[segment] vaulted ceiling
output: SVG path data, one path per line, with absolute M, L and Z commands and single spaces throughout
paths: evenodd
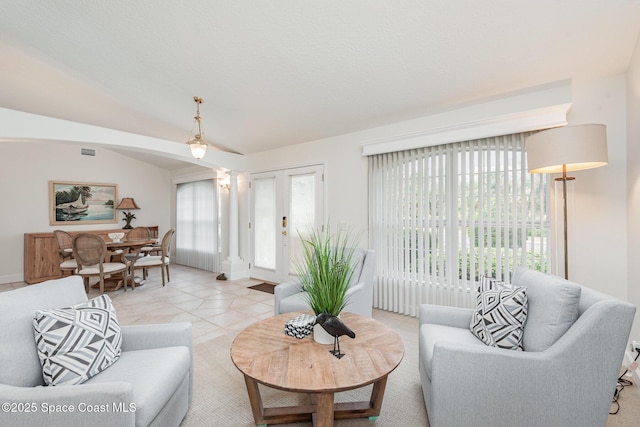
M 200 109 L 208 142 L 223 150 L 246 154 L 337 135 L 419 117 L 504 94 L 567 79 L 590 79 L 626 71 L 640 30 L 640 0 L 541 0 L 535 1 L 477 0 L 324 0 L 255 1 L 191 0 L 156 1 L 104 0 L 3 0 L 0 5 L 0 107 L 35 113 L 185 143 L 195 116 L 194 94 L 206 100 Z

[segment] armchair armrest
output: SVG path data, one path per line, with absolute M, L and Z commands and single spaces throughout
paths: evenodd
M 281 300 L 297 293 L 302 292 L 302 284 L 297 280 L 291 280 L 293 281 L 284 282 L 277 285 L 274 289 L 274 314 L 276 315 L 280 314 L 280 302 Z
M 302 284 L 297 280 L 291 280 L 293 281 L 284 282 L 277 285 L 274 289 L 274 296 L 276 300 L 279 300 L 287 297 L 293 295 L 302 291 Z
M 428 304 L 421 304 L 419 308 L 419 323 L 422 324 L 428 323 L 461 328 L 469 328 L 473 312 L 473 310 L 469 309 L 436 305 Z
M 191 350 L 192 344 L 191 323 L 185 322 L 175 322 L 177 323 L 138 325 L 129 325 L 121 327 L 122 333 L 122 351 L 128 351 L 178 346 L 186 346 Z
M 348 299 L 349 298 L 353 295 L 363 291 L 365 288 L 365 284 L 361 282 L 351 286 L 347 289 L 346 295 Z
M 135 426 L 135 403 L 133 399 L 133 390 L 131 384 L 122 382 L 87 384 L 52 387 L 17 387 L 0 384 L 0 402 L 4 403 L 0 414 L 0 424 L 5 425 L 36 426 L 47 425 L 96 425 L 112 427 L 129 426 Z
M 188 347 L 191 356 L 189 398 L 189 403 L 191 403 L 193 395 L 193 361 L 192 338 L 192 325 L 188 322 L 173 322 L 175 323 L 140 325 L 129 325 L 121 327 L 122 335 L 122 351 L 130 351 L 179 346 L 183 346 Z
M 356 313 L 368 317 L 372 317 L 373 293 L 372 287 L 368 287 L 366 283 L 361 282 L 354 285 L 350 286 L 346 293 L 346 299 L 347 303 L 345 307 L 345 311 Z
M 532 418 L 535 411 L 531 408 L 546 407 L 557 407 L 559 401 L 565 400 L 563 395 L 571 395 L 576 389 L 574 379 L 582 375 L 578 369 L 572 369 L 571 363 L 564 363 L 545 352 L 525 352 L 501 349 L 487 346 L 471 346 L 453 342 L 435 343 L 432 360 L 430 380 L 432 388 L 430 422 L 434 425 L 506 425 L 502 422 L 494 423 L 491 418 L 496 414 L 486 410 L 485 402 L 499 402 L 510 396 L 519 396 L 501 409 L 500 420 L 507 419 L 516 420 L 523 425 L 536 425 Z M 464 409 L 460 410 L 458 402 L 465 401 Z M 564 425 L 561 421 L 554 425 Z

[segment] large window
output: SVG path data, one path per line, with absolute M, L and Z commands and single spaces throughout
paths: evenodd
M 176 196 L 176 260 L 178 264 L 185 265 L 213 272 L 219 271 L 218 224 L 218 216 L 216 182 L 212 179 L 178 184 Z
M 479 275 L 486 274 L 501 279 L 508 279 L 515 266 L 522 265 L 548 272 L 550 237 L 549 206 L 549 176 L 527 174 L 523 133 L 369 156 L 370 243 L 377 255 L 374 306 L 415 316 L 418 304 L 427 302 L 436 304 L 466 307 L 473 307 L 475 284 Z

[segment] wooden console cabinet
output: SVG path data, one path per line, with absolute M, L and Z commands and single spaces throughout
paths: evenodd
M 60 276 L 58 247 L 53 232 L 44 232 L 40 233 L 24 233 L 24 281 L 29 284 L 39 283 L 46 280 L 59 278 Z M 74 235 L 82 233 L 89 233 L 101 236 L 105 241 L 110 240 L 107 235 L 116 232 L 127 232 L 127 230 L 117 229 L 111 229 L 109 230 L 88 230 L 69 232 L 69 234 Z M 153 236 L 158 237 L 158 226 L 149 226 Z

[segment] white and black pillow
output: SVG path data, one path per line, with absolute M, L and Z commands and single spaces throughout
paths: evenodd
M 527 312 L 528 301 L 525 287 L 514 287 L 500 283 L 492 279 L 481 278 L 479 285 L 476 308 L 472 316 L 470 327 L 471 332 L 478 338 L 487 345 L 506 349 L 523 350 L 522 341 Z
M 476 291 L 479 293 L 489 290 L 498 290 L 508 288 L 513 288 L 512 286 L 502 281 L 500 281 L 495 278 L 481 275 L 477 284 Z
M 43 310 L 36 311 L 33 320 L 34 332 L 44 380 L 47 385 L 66 385 L 81 384 L 113 364 L 121 356 L 121 330 L 110 298 L 105 294 L 84 303 L 67 308 Z

